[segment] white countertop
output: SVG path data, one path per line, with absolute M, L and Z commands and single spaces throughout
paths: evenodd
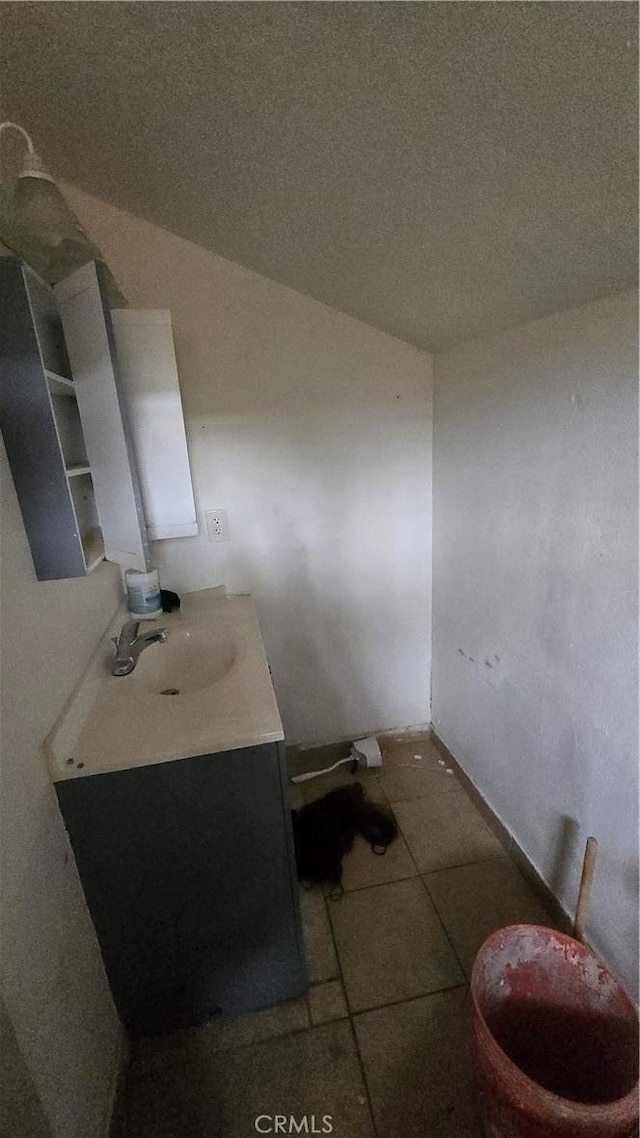
M 88 670 L 44 745 L 52 780 L 56 781 L 177 760 L 191 756 L 215 753 L 282 740 L 284 735 L 253 601 L 248 595 L 223 595 L 217 589 L 184 595 L 179 613 L 164 614 L 156 620 L 141 622 L 140 633 L 165 627 L 172 656 L 160 655 L 167 646 L 158 643 L 145 648 L 133 673 L 123 677 L 113 677 L 110 670 L 116 653 L 111 639 L 129 616 L 122 610 L 105 635 Z M 159 694 L 156 671 L 185 652 L 203 652 L 201 671 L 199 655 L 189 657 L 188 673 L 192 684 L 206 684 L 196 690 L 179 690 L 179 694 Z M 207 667 L 214 675 L 220 661 L 221 676 L 208 683 Z M 171 679 L 178 690 L 179 680 Z

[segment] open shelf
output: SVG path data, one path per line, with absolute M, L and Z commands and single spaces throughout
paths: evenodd
M 73 380 L 48 370 L 44 370 L 50 390 L 52 394 L 74 399 L 76 398 L 75 385 Z
M 59 310 L 53 290 L 28 266 L 24 265 L 21 270 L 28 298 L 31 324 L 36 336 L 41 363 L 44 370 L 58 377 L 71 378 L 72 374 Z
M 87 572 L 91 572 L 100 562 L 104 560 L 104 547 L 102 534 L 100 528 L 94 528 L 83 534 L 81 539 L 87 570 Z
M 71 399 L 60 394 L 61 385 L 56 385 L 56 392 L 49 383 L 49 391 L 51 404 L 65 470 L 68 476 L 89 472 L 89 465 L 78 405 L 75 399 Z
M 81 544 L 87 572 L 91 571 L 98 563 L 104 559 L 104 547 L 102 534 L 99 524 L 92 481 L 88 468 L 76 471 L 77 476 L 69 480 L 69 484 L 77 526 L 77 536 Z

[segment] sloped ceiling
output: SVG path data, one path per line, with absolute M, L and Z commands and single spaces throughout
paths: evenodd
M 634 283 L 636 267 L 636 5 L 622 2 L 550 3 L 46 3 L 3 3 L 2 113 L 24 123 L 56 175 L 157 224 L 421 347 L 432 350 L 623 289 Z

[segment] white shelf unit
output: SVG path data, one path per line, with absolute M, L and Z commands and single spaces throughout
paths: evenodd
M 45 580 L 86 575 L 105 557 L 127 568 L 148 568 L 148 544 L 127 402 L 118 368 L 110 313 L 108 307 L 104 266 L 92 261 L 52 289 L 15 257 L 0 257 L 0 372 L 0 424 L 38 579 Z
M 128 405 L 120 374 L 108 301 L 104 266 L 92 261 L 54 287 L 71 368 L 68 374 L 73 381 L 85 449 L 81 454 L 78 436 L 73 435 L 74 415 L 62 409 L 75 404 L 65 395 L 52 395 L 69 433 L 61 441 L 66 458 L 67 480 L 75 496 L 89 478 L 94 491 L 98 521 L 103 534 L 105 557 L 127 568 L 145 570 L 149 564 L 147 535 Z M 64 378 L 67 374 L 64 368 L 57 376 Z
M 0 423 L 37 575 L 40 580 L 82 576 L 94 569 L 103 556 L 96 535 L 97 511 L 82 428 L 60 317 L 52 290 L 16 258 L 0 258 L 0 320 L 2 328 Z

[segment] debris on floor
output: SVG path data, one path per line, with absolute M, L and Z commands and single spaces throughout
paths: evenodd
M 334 788 L 321 797 L 292 812 L 292 821 L 298 876 L 302 882 L 312 884 L 327 884 L 337 889 L 342 885 L 342 859 L 352 848 L 356 835 L 363 837 L 371 846 L 374 853 L 385 854 L 387 847 L 397 838 L 398 828 L 392 809 L 368 800 L 360 781 L 350 785 Z

